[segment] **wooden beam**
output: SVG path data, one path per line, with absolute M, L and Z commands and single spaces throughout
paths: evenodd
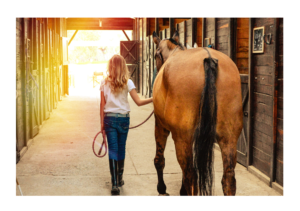
M 169 18 L 169 23 L 170 33 L 170 37 L 172 37 L 175 31 L 174 22 L 174 18 Z
M 228 47 L 229 52 L 229 56 L 235 63 L 237 62 L 236 59 L 237 40 L 237 18 L 230 18 L 229 25 L 229 44 L 228 42 L 229 48 Z
M 159 37 L 159 18 L 155 18 L 155 31 Z
M 202 18 L 202 46 L 200 47 L 204 47 L 204 42 L 206 34 L 205 31 L 206 33 L 206 18 Z
M 68 47 L 69 46 L 74 38 L 78 31 L 77 29 L 72 36 L 68 43 Z
M 192 20 L 192 46 L 190 47 L 194 47 L 194 43 L 196 42 L 197 36 L 197 18 L 191 18 Z
M 248 44 L 249 42 L 248 55 L 248 83 L 249 97 L 248 116 L 247 141 L 248 139 L 247 152 L 247 169 L 249 169 L 249 166 L 252 165 L 253 154 L 252 145 L 252 112 L 253 102 L 252 104 L 253 98 L 253 90 L 252 83 L 254 74 L 251 72 L 253 72 L 252 69 L 252 37 L 253 19 L 251 18 L 249 18 L 249 39 Z
M 217 46 L 217 18 L 214 18 L 214 44 L 213 48 L 216 49 L 217 48 L 216 44 Z
M 126 37 L 129 42 L 130 40 L 125 31 L 123 29 L 122 31 Z
M 277 69 L 278 63 L 278 51 L 277 53 L 278 45 L 278 38 L 279 18 L 274 18 L 274 23 L 273 30 L 272 39 L 271 45 L 273 44 L 274 45 L 273 54 L 273 60 L 274 58 L 273 67 L 274 70 L 272 75 L 273 79 L 273 96 L 273 142 L 271 146 L 271 154 L 270 173 L 270 187 L 272 187 L 272 183 L 275 181 L 276 157 L 276 153 L 277 133 L 277 108 L 278 102 L 277 104 L 278 94 L 278 67 Z

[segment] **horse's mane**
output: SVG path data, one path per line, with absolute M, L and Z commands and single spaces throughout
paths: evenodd
M 168 40 L 172 43 L 180 47 L 181 50 L 185 50 L 185 49 L 181 43 L 180 42 L 176 42 L 173 38 L 168 38 L 170 39 L 166 39 Z

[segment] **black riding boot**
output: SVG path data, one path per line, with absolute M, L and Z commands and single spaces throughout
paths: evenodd
M 120 193 L 120 191 L 118 187 L 118 162 L 116 160 L 110 159 L 109 158 L 109 162 L 111 177 L 112 187 L 111 194 L 114 195 L 119 195 Z
M 123 175 L 124 169 L 124 160 L 119 160 L 118 163 L 118 175 L 119 179 L 118 186 L 120 187 L 124 185 Z

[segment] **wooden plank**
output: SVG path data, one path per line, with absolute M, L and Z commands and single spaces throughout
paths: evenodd
M 238 18 L 237 25 L 238 28 L 243 28 L 241 27 L 249 26 L 249 18 Z
M 273 56 L 269 55 L 254 55 L 253 57 L 254 61 L 253 61 L 256 65 L 257 66 L 273 66 Z
M 273 127 L 264 123 L 265 122 L 261 122 L 255 119 L 253 119 L 253 130 L 256 130 L 261 132 L 269 136 L 272 136 L 273 134 Z
M 276 160 L 276 176 L 275 181 L 282 186 L 283 186 L 283 162 Z
M 155 18 L 155 30 L 158 35 L 159 32 L 159 18 Z
M 272 127 L 273 125 L 273 121 L 271 116 L 264 114 L 262 114 L 258 112 L 254 112 L 254 120 L 257 121 L 261 122 L 267 125 Z
M 262 93 L 263 94 L 272 95 L 273 93 L 273 87 L 271 86 L 258 84 L 254 82 L 253 86 L 254 90 L 254 92 Z
M 174 18 L 169 18 L 169 25 L 170 33 L 170 37 L 172 37 L 175 31 Z
M 240 75 L 242 85 L 243 84 L 248 84 L 248 77 L 249 79 L 248 75 L 249 74 L 245 75 Z
M 253 155 L 256 159 L 257 158 L 263 162 L 264 162 L 268 165 L 270 165 L 270 157 L 271 159 L 270 155 L 267 154 L 259 149 L 255 147 L 253 147 Z M 268 171 L 269 169 L 270 168 L 265 169 Z
M 219 36 L 228 36 L 229 34 L 229 28 L 227 27 L 225 28 L 217 29 L 217 31 L 216 35 Z
M 258 158 L 253 155 L 253 166 L 259 170 L 266 175 L 269 176 L 269 172 L 265 170 L 268 169 L 270 168 L 270 164 L 266 162 L 262 161 Z
M 254 75 L 255 79 L 254 77 L 255 81 L 254 79 L 254 84 L 261 85 L 268 85 L 273 87 L 274 83 L 273 85 L 273 76 L 269 75 Z M 272 94 L 273 96 L 273 93 Z
M 281 134 L 277 133 L 278 143 L 276 145 L 276 159 L 282 161 L 283 161 L 283 142 L 284 141 L 280 140 L 280 135 Z M 281 131 L 283 131 L 282 129 Z
M 271 76 L 272 74 L 272 67 L 270 66 L 255 66 L 254 69 L 254 75 L 267 75 Z
M 227 43 L 228 46 L 229 39 L 228 35 L 222 35 L 217 37 L 218 39 L 218 43 Z
M 271 136 L 269 136 L 257 130 L 253 130 L 253 146 L 269 155 L 271 154 L 271 150 L 272 140 Z
M 255 18 L 254 25 L 254 27 L 259 27 L 267 25 L 273 25 L 274 23 L 274 22 L 273 18 Z
M 250 17 L 248 22 L 249 28 L 249 38 L 248 59 L 248 74 L 249 84 L 248 82 L 249 97 L 248 116 L 251 117 L 252 117 L 253 109 L 253 79 L 252 60 L 252 43 L 251 45 L 252 39 L 252 33 L 253 21 Z M 253 118 L 248 118 L 248 126 L 246 130 L 247 130 L 247 141 L 248 139 L 247 148 L 247 169 L 253 162 L 253 153 L 252 146 L 253 142 L 252 137 L 252 131 L 253 125 L 252 127 Z M 237 25 L 241 22 L 241 18 L 237 20 Z M 257 106 L 256 109 L 258 110 Z
M 236 52 L 236 59 L 240 58 L 241 59 L 248 59 L 248 48 L 247 51 L 244 51 Z M 247 66 L 248 68 L 248 65 Z
M 277 110 L 278 90 L 278 82 L 277 77 L 278 75 L 277 66 L 276 64 L 275 66 L 273 62 L 273 73 L 274 73 L 273 78 L 273 83 L 272 83 L 274 87 L 273 96 L 273 141 L 271 149 L 272 149 L 271 159 L 270 174 L 270 187 L 272 187 L 272 183 L 275 181 L 276 155 L 277 129 Z M 276 41 L 275 45 L 272 45 L 273 47 L 273 57 L 277 62 L 278 58 L 278 51 L 277 53 L 278 45 L 277 39 L 278 37 L 278 33 L 279 23 L 278 18 L 273 18 L 273 22 L 274 26 L 271 31 L 271 29 L 269 29 L 272 34 L 274 34 L 274 37 L 273 44 L 275 39 Z M 266 33 L 268 33 L 268 30 L 266 30 Z
M 206 18 L 202 18 L 202 43 L 201 47 L 204 47 L 204 40 L 206 37 Z
M 247 39 L 248 41 L 249 37 L 249 28 L 240 28 L 242 29 L 237 29 L 238 38 L 241 39 Z
M 245 67 L 245 68 L 248 67 L 248 59 L 244 59 L 238 58 L 236 64 L 238 68 Z
M 271 106 L 259 103 L 255 103 L 254 105 L 253 103 L 253 112 L 251 113 L 255 112 L 262 113 L 260 114 L 265 114 L 271 116 L 273 115 L 273 112 L 271 108 L 272 108 Z
M 258 103 L 265 104 L 265 105 L 272 106 L 273 105 L 273 101 L 272 96 L 267 95 L 258 93 L 255 93 L 253 96 L 253 100 L 255 104 L 260 104 Z

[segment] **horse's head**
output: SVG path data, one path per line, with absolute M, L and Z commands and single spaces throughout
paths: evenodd
M 153 42 L 156 44 L 157 48 L 155 53 L 155 57 L 156 61 L 157 71 L 159 71 L 159 70 L 164 63 L 169 57 L 172 53 L 174 51 L 178 48 L 182 50 L 186 49 L 182 46 L 182 44 L 178 42 L 179 40 L 179 35 L 177 31 L 176 30 L 172 38 L 168 39 L 160 40 L 155 31 L 153 33 Z

